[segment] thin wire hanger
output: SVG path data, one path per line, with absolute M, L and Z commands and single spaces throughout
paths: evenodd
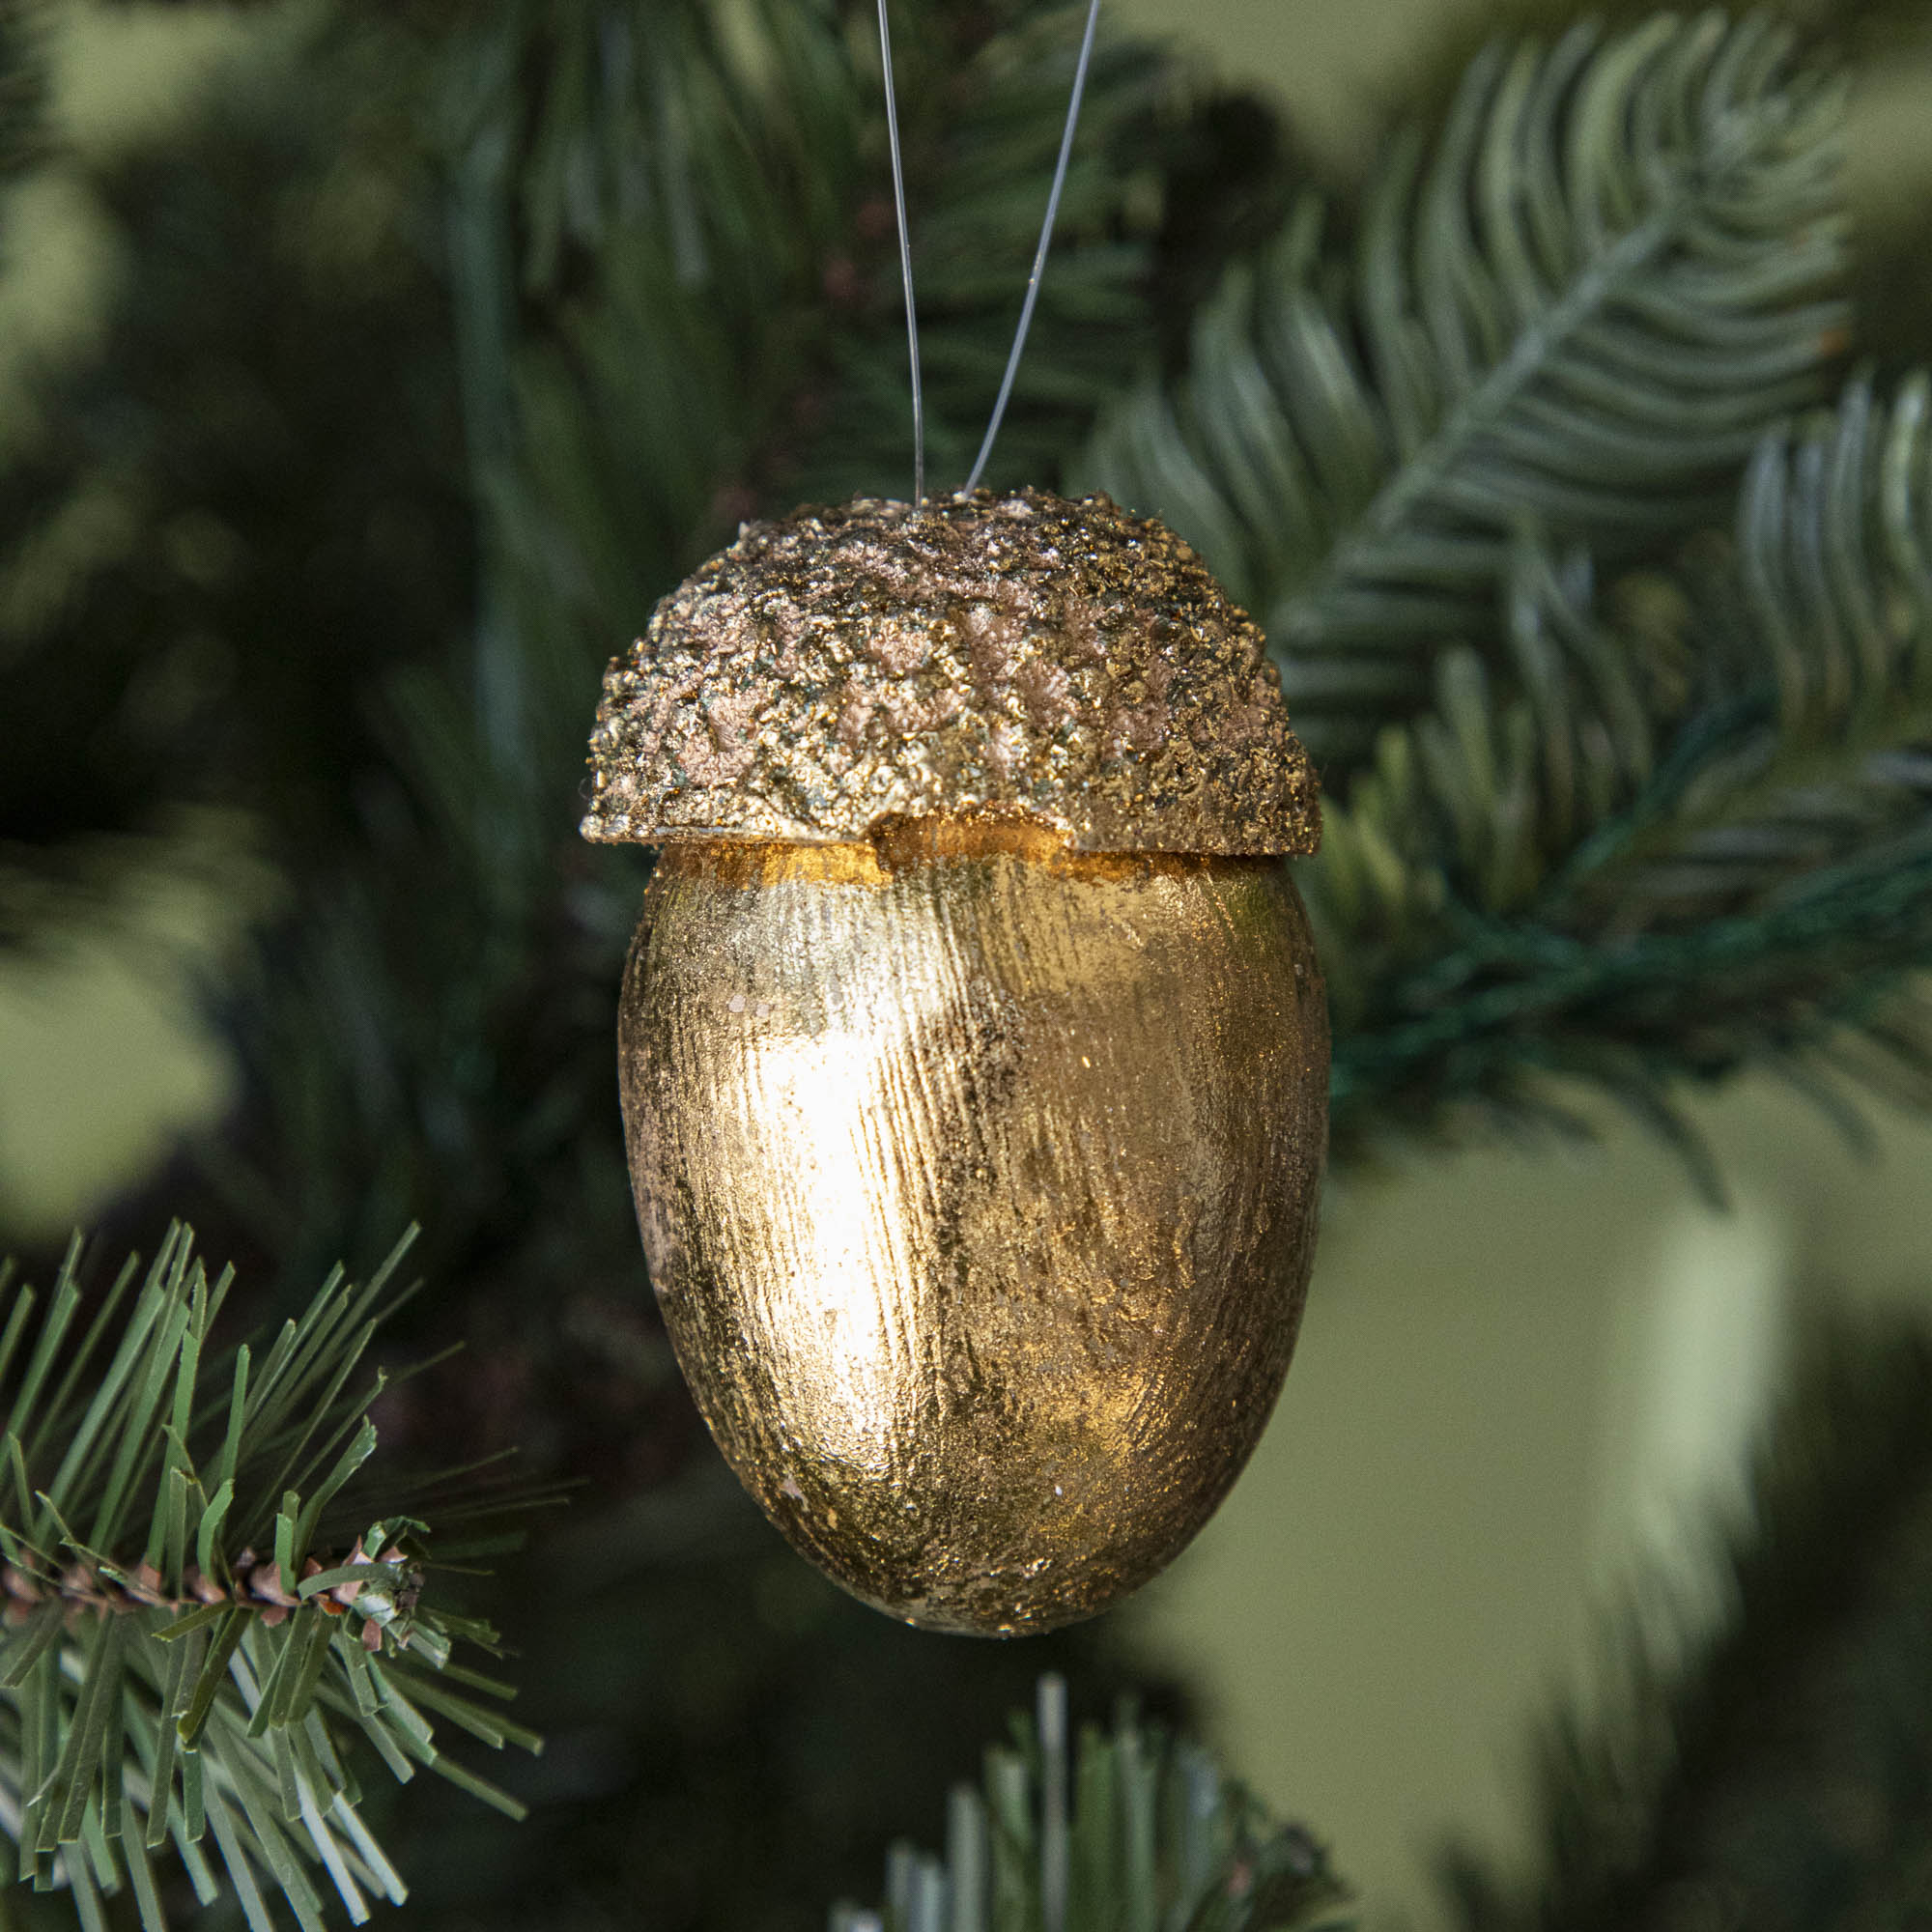
M 989 458 L 1006 412 L 1032 321 L 1068 166 L 1096 33 L 1100 0 L 1089 0 L 1085 27 L 1049 197 L 1017 327 L 991 416 L 971 470 L 956 496 L 969 496 L 977 486 Z M 888 18 L 888 0 L 877 0 L 895 201 L 908 332 L 915 453 L 915 508 L 924 501 L 924 429 L 916 307 Z
M 909 347 L 915 463 L 914 507 L 919 507 L 924 500 L 924 441 L 923 397 L 918 332 L 907 211 L 895 99 L 887 0 L 878 0 L 877 6 L 892 171 Z
M 1068 164 L 1093 51 L 1101 0 L 1090 0 L 1084 34 L 1051 188 L 1019 321 L 988 425 L 970 472 L 958 495 L 970 495 L 976 488 L 991 453 L 1009 403 L 1035 309 Z

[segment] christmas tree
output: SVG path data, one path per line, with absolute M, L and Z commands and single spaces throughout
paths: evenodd
M 12 3 L 0 17 L 9 277 L 28 285 L 35 212 L 64 198 L 111 266 L 68 331 L 31 333 L 0 363 L 0 942 L 20 957 L 124 928 L 156 878 L 186 881 L 220 906 L 234 937 L 201 973 L 237 1089 L 219 1125 L 180 1145 L 104 1212 L 99 1251 L 47 1249 L 30 1229 L 0 1330 L 9 1620 L 0 1656 L 0 1799 L 23 1922 L 149 1922 L 238 1899 L 257 1925 L 398 1894 L 423 1922 L 804 1926 L 838 1896 L 882 1907 L 896 1926 L 1326 1923 L 1341 1907 L 1316 1839 L 1264 1817 L 1176 1738 L 1192 1716 L 1107 1623 L 1015 1646 L 966 1646 L 897 1628 L 845 1601 L 778 1546 L 718 1463 L 678 1381 L 638 1254 L 611 1055 L 624 947 L 649 860 L 577 837 L 588 721 L 606 660 L 740 522 L 910 485 L 909 393 L 876 15 L 843 0 L 468 0 L 151 11 Z M 1868 1094 L 1921 1108 L 1932 1081 L 1932 345 L 1923 213 L 1853 223 L 1842 178 L 1847 89 L 1922 44 L 1920 10 L 1883 1 L 1740 14 L 1528 7 L 1448 37 L 1357 180 L 1316 158 L 1282 106 L 1104 18 L 1026 355 L 986 480 L 1095 492 L 1173 526 L 1266 632 L 1297 732 L 1320 766 L 1324 844 L 1301 863 L 1334 1025 L 1331 1165 L 1343 1190 L 1381 1167 L 1493 1136 L 1543 1145 L 1591 1132 L 1607 1098 L 1724 1187 L 1686 1096 L 1756 1068 L 1855 1115 Z M 1831 1332 L 1791 1390 L 1726 1556 L 1724 1607 L 1694 1638 L 1632 1655 L 1602 1707 L 1555 1724 L 1541 1867 L 1527 1880 L 1458 1862 L 1443 1909 L 1467 1926 L 1906 1923 L 1927 1904 L 1923 1790 L 1932 1775 L 1927 1343 L 1914 1331 Z M 912 0 L 893 12 L 932 491 L 963 481 L 1006 359 L 1058 147 L 1086 9 Z M 93 66 L 139 37 L 201 34 L 214 50 L 175 111 L 88 128 Z M 1072 1683 L 1082 1741 L 1051 1690 L 966 1800 L 979 1748 L 1044 1670 Z

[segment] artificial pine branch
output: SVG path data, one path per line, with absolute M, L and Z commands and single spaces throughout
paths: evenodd
M 1668 1092 L 1684 1072 L 1715 1078 L 1747 1064 L 1776 1065 L 1830 1103 L 1833 1069 L 1922 1106 L 1932 1099 L 1932 1018 L 1911 977 L 1932 952 L 1932 387 L 1919 375 L 1887 404 L 1856 378 L 1835 411 L 1768 434 L 1747 466 L 1731 540 L 1697 544 L 1675 579 L 1647 585 L 1668 613 L 1649 639 L 1612 634 L 1584 602 L 1565 604 L 1549 563 L 1531 551 L 1510 617 L 1526 696 L 1497 706 L 1473 653 L 1445 655 L 1439 713 L 1383 734 L 1376 769 L 1329 817 L 1325 852 L 1308 877 L 1345 1031 L 1337 1045 L 1337 1109 L 1343 1134 L 1358 1132 L 1386 1107 L 1526 1100 L 1542 1075 L 1578 1074 L 1615 1092 L 1699 1157 Z M 1646 648 L 1667 675 L 1638 682 Z
M 306 1932 L 323 1925 L 322 1900 L 307 1868 L 318 1861 L 354 1919 L 364 1920 L 370 1892 L 402 1902 L 407 1887 L 360 1818 L 351 1742 L 359 1735 L 403 1780 L 424 1766 L 515 1818 L 522 1804 L 442 1750 L 439 1719 L 496 1747 L 540 1741 L 467 1692 L 503 1699 L 512 1689 L 450 1660 L 457 1639 L 495 1651 L 489 1627 L 421 1603 L 430 1532 L 413 1499 L 365 1473 L 378 1437 L 364 1411 L 385 1385 L 351 1383 L 364 1350 L 397 1299 L 391 1280 L 407 1241 L 361 1286 L 336 1272 L 268 1346 L 216 1347 L 213 1335 L 234 1273 L 212 1278 L 178 1225 L 144 1274 L 131 1257 L 83 1328 L 76 1240 L 35 1329 L 36 1294 L 1 1271 L 0 1390 L 11 1396 L 1 1439 L 0 1812 L 21 1880 L 69 1889 L 87 1932 L 104 1925 L 100 1897 L 131 1887 L 146 1932 L 161 1932 L 167 1919 L 151 1855 L 173 1846 L 204 1906 L 219 1896 L 208 1837 L 254 1932 L 273 1932 L 267 1893 L 283 1898 Z M 445 1522 L 477 1511 L 474 1495 L 441 1512 Z M 453 1538 L 437 1549 L 442 1563 L 466 1553 Z
M 1427 706 L 1439 651 L 1463 640 L 1502 664 L 1513 541 L 1524 529 L 1627 555 L 1721 508 L 1743 459 L 1778 415 L 1820 395 L 1830 362 L 1846 346 L 1848 314 L 1836 287 L 1847 257 L 1836 185 L 1842 86 L 1787 60 L 1787 38 L 1762 18 L 1658 16 L 1612 38 L 1580 23 L 1551 45 L 1492 43 L 1472 63 L 1432 156 L 1407 129 L 1370 189 L 1351 264 L 1323 255 L 1321 208 L 1311 198 L 1259 262 L 1236 269 L 1202 317 L 1184 381 L 1145 385 L 1109 412 L 1075 473 L 1187 534 L 1268 634 L 1298 732 L 1341 794 L 1382 723 Z
M 1577 14 L 1568 0 L 1492 0 L 1478 13 L 1465 15 L 1447 14 L 1433 23 L 1416 60 L 1403 74 L 1391 76 L 1377 104 L 1382 126 L 1434 125 L 1445 118 L 1473 58 L 1492 40 L 1543 37 L 1560 33 Z M 1751 10 L 1777 23 L 1802 57 L 1875 71 L 1908 65 L 1932 48 L 1932 20 L 1918 0 L 1757 0 Z M 1589 17 L 1613 30 L 1636 25 L 1658 13 L 1653 0 L 1603 0 L 1589 9 Z M 1861 337 L 1870 319 L 1861 303 L 1858 314 Z
M 1471 64 L 1430 166 L 1406 138 L 1370 194 L 1348 303 L 1337 301 L 1312 201 L 1255 268 L 1235 271 L 1202 322 L 1184 380 L 1143 389 L 1106 419 L 1088 459 L 1093 475 L 1177 519 L 1263 609 L 1302 734 L 1329 755 L 1325 849 L 1304 871 L 1332 996 L 1337 1145 L 1346 1153 L 1392 1122 L 1436 1130 L 1477 1104 L 1498 1121 L 1550 1117 L 1550 1077 L 1577 1076 L 1623 1098 L 1716 1179 L 1669 1093 L 1676 1079 L 1774 1060 L 1806 1081 L 1823 1052 L 1887 1061 L 1892 1087 L 1922 1092 L 1924 1024 L 1899 984 L 1932 946 L 1932 889 L 1914 857 L 1927 818 L 1921 681 L 1932 510 L 1921 384 L 1875 421 L 1868 384 L 1853 384 L 1832 431 L 1779 425 L 1817 391 L 1848 319 L 1834 285 L 1847 260 L 1834 185 L 1840 95 L 1766 19 L 1659 17 L 1606 39 L 1579 25 L 1550 47 L 1494 43 Z M 1682 611 L 1646 628 L 1622 618 L 1598 584 L 1635 552 L 1667 556 L 1741 489 L 1725 567 L 1702 551 L 1649 589 Z
M 1110 1732 L 1086 1725 L 1069 1752 L 1065 1682 L 1050 1675 L 1039 1682 L 1035 1719 L 1013 1717 L 1013 1746 L 987 1749 L 981 1789 L 962 1784 L 951 1793 L 945 1857 L 925 1856 L 902 1841 L 887 1857 L 886 1900 L 877 1913 L 840 1905 L 830 1914 L 830 1932 L 1345 1932 L 1347 1895 L 1319 1845 L 1299 1826 L 1272 1823 L 1243 1787 L 1224 1776 L 1208 1753 L 1142 1723 L 1124 1707 Z
M 611 0 L 569 0 L 478 43 L 461 144 L 464 155 L 494 154 L 494 185 L 466 158 L 456 164 L 458 315 L 475 319 L 464 332 L 472 417 L 491 417 L 480 446 L 498 461 L 486 493 L 507 519 L 499 539 L 539 580 L 531 621 L 580 616 L 593 668 L 665 588 L 758 509 L 908 489 L 910 413 L 875 34 L 867 10 L 822 0 L 762 0 L 728 14 L 683 0 L 655 9 L 649 31 Z M 1079 6 L 914 0 L 896 22 L 931 459 L 936 478 L 963 475 L 990 403 L 1026 277 L 1083 18 Z M 997 467 L 1001 475 L 1046 480 L 1155 343 L 1148 287 L 1162 199 L 1162 152 L 1179 77 L 1150 46 L 1108 34 L 1086 92 L 1080 157 L 1065 189 L 1035 334 Z

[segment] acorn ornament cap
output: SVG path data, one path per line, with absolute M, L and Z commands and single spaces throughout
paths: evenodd
M 1305 915 L 1280 857 L 1316 848 L 1318 797 L 1257 633 L 1179 538 L 1097 497 L 1077 504 L 1027 490 L 910 505 L 867 499 L 752 526 L 660 604 L 642 639 L 610 668 L 593 741 L 588 838 L 662 846 L 626 970 L 619 1019 L 620 1088 L 642 1241 L 675 1349 L 698 1406 L 731 1466 L 790 1541 L 850 1591 L 915 1625 L 997 1635 L 1042 1631 L 1096 1612 L 1156 1573 L 1205 1522 L 1249 1457 L 1287 1374 L 1311 1261 L 1326 1121 L 1326 1014 Z

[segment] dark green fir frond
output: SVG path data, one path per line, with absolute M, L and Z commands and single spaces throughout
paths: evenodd
M 1493 0 L 1468 16 L 1447 11 L 1435 22 L 1418 58 L 1405 75 L 1393 79 L 1377 103 L 1384 125 L 1438 121 L 1453 99 L 1468 65 L 1485 43 L 1498 36 L 1524 37 L 1559 33 L 1577 14 L 1569 0 Z M 1833 60 L 1872 74 L 1910 65 L 1932 50 L 1932 19 L 1918 0 L 1756 0 L 1750 9 L 1776 23 L 1803 56 Z M 1654 0 L 1603 0 L 1589 9 L 1590 16 L 1618 31 L 1640 23 L 1658 12 Z
M 953 1787 L 943 1858 L 897 1843 L 887 1858 L 886 1899 L 877 1911 L 836 1907 L 830 1932 L 1345 1932 L 1347 1895 L 1317 1842 L 1299 1826 L 1276 1824 L 1207 1753 L 1122 1712 L 1110 1730 L 1086 1725 L 1069 1749 L 1065 1683 L 1052 1675 L 1040 1680 L 1034 1720 L 1014 1716 L 1012 1746 L 987 1749 L 982 1785 Z
M 1857 377 L 1833 411 L 1773 429 L 1750 457 L 1730 535 L 1694 540 L 1670 573 L 1629 578 L 1599 601 L 1533 550 L 1519 559 L 1512 630 L 1546 653 L 1522 698 L 1498 703 L 1473 652 L 1444 655 L 1435 714 L 1382 734 L 1374 767 L 1328 815 L 1322 858 L 1303 872 L 1327 951 L 1343 1037 L 1336 1047 L 1338 1118 L 1391 1102 L 1520 1098 L 1541 1074 L 1571 1073 L 1608 1087 L 1662 1122 L 1672 1079 L 1773 1063 L 1826 1095 L 1835 1075 L 1923 1104 L 1932 1024 L 1910 978 L 1932 949 L 1932 385 L 1920 374 L 1885 401 Z
M 1739 468 L 1771 422 L 1820 394 L 1829 365 L 1847 341 L 1837 166 L 1843 91 L 1834 79 L 1788 60 L 1788 38 L 1760 17 L 1659 15 L 1613 37 L 1580 23 L 1551 44 L 1493 43 L 1472 64 L 1432 151 L 1411 130 L 1399 137 L 1367 199 L 1351 262 L 1323 247 L 1321 209 L 1310 199 L 1261 259 L 1234 270 L 1200 320 L 1184 379 L 1146 384 L 1105 418 L 1078 470 L 1082 482 L 1163 516 L 1190 538 L 1268 633 L 1298 730 L 1334 783 L 1365 753 L 1379 724 L 1429 704 L 1441 651 L 1462 642 L 1502 667 L 1514 547 L 1525 531 L 1610 555 L 1639 554 L 1725 504 Z
M 1920 371 L 1886 401 L 1863 376 L 1849 384 L 1835 411 L 1774 430 L 1759 446 L 1746 473 L 1729 548 L 1685 570 L 1684 644 L 1706 681 L 1707 698 L 1668 762 L 1631 806 L 1577 854 L 1565 888 L 1581 904 L 1616 896 L 1620 918 L 1655 927 L 1753 909 L 1862 857 L 1901 884 L 1925 832 L 1932 783 L 1932 382 Z
M 66 1887 L 88 1932 L 104 1924 L 102 1897 L 130 1889 L 146 1932 L 166 1924 L 155 1859 L 173 1850 L 202 1904 L 220 1896 L 219 1869 L 254 1932 L 271 1932 L 278 1898 L 308 1932 L 321 1927 L 326 1889 L 360 1923 L 372 1896 L 402 1901 L 405 1885 L 359 1815 L 355 1761 L 365 1745 L 402 1780 L 426 1767 L 515 1817 L 519 1803 L 444 1753 L 442 1724 L 497 1747 L 539 1743 L 493 1708 L 511 1689 L 450 1660 L 459 1639 L 493 1649 L 490 1629 L 422 1602 L 431 1532 L 412 1496 L 387 1493 L 366 1468 L 378 1439 L 365 1411 L 384 1384 L 359 1366 L 377 1325 L 394 1305 L 401 1245 L 365 1284 L 333 1272 L 301 1315 L 270 1337 L 224 1348 L 213 1337 L 234 1275 L 212 1276 L 178 1226 L 145 1272 L 131 1257 L 90 1313 L 77 1277 L 77 1241 L 45 1301 L 0 1274 L 0 1399 L 8 1402 L 0 1441 L 0 1548 L 4 1548 L 4 1626 L 0 1626 L 0 1800 L 17 1877 L 41 1889 Z
M 452 227 L 474 448 L 517 461 L 485 491 L 520 524 L 523 562 L 544 572 L 543 600 L 588 618 L 599 661 L 675 579 L 756 510 L 911 489 L 911 412 L 876 33 L 871 14 L 821 0 L 760 0 L 728 10 L 678 1 L 644 13 L 610 0 L 568 0 L 479 37 L 458 128 Z M 932 477 L 939 489 L 961 481 L 992 403 L 1028 274 L 1081 33 L 1081 6 L 916 0 L 894 11 Z M 1146 44 L 1109 34 L 1097 52 L 1027 359 L 995 467 L 999 476 L 1046 483 L 1153 347 L 1152 247 L 1163 213 L 1157 110 L 1174 88 L 1173 64 Z

